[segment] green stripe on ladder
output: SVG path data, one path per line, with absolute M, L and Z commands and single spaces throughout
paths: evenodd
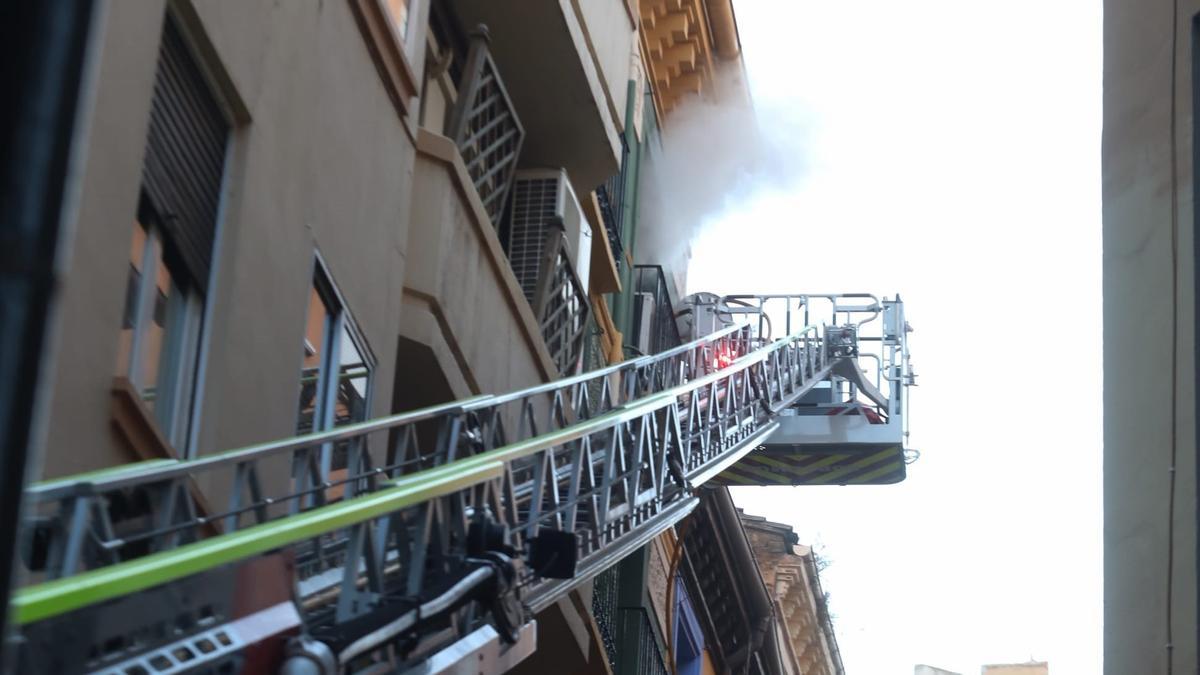
M 21 589 L 14 594 L 11 602 L 16 623 L 27 624 L 49 618 L 120 596 L 137 592 L 321 535 L 325 533 L 359 523 L 502 476 L 505 465 L 499 461 L 474 462 L 467 460 L 396 480 L 390 486 L 367 495 L 147 556 Z

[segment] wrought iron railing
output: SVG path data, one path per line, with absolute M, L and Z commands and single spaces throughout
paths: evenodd
M 456 102 L 451 112 L 446 134 L 457 146 L 481 201 L 494 226 L 498 228 L 512 182 L 525 133 L 499 72 L 488 51 L 489 37 L 486 26 L 480 25 L 472 32 L 470 46 L 463 69 Z
M 664 655 L 660 649 L 651 624 L 652 619 L 643 607 L 636 608 L 623 608 L 618 611 L 621 631 L 621 644 L 633 647 L 635 653 L 623 655 L 618 653 L 613 670 L 621 675 L 667 675 L 674 670 L 669 670 L 664 662 Z
M 617 653 L 618 625 L 620 608 L 619 602 L 620 592 L 620 564 L 615 564 L 595 577 L 592 592 L 592 613 L 596 623 L 606 655 L 615 672 Z
M 622 265 L 621 260 L 624 255 L 624 246 L 621 235 L 623 226 L 624 204 L 624 195 L 629 152 L 627 144 L 622 139 L 622 152 L 620 170 L 597 188 L 596 193 L 599 206 L 607 237 L 617 270 L 621 269 Z
M 547 230 L 541 267 L 533 300 L 533 306 L 543 338 L 560 373 L 566 377 L 579 372 L 582 360 L 591 310 L 582 284 L 573 267 L 565 234 L 561 227 L 552 225 Z
M 634 265 L 634 294 L 648 294 L 649 301 L 653 303 L 653 311 L 651 315 L 650 343 L 646 353 L 656 353 L 683 343 L 676 321 L 674 305 L 662 266 L 656 265 Z M 642 331 L 641 325 L 634 325 L 634 335 L 640 335 Z M 641 316 L 636 316 L 635 322 L 641 321 Z

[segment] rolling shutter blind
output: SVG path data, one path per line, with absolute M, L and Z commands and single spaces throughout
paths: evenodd
M 159 216 L 169 244 L 178 255 L 191 279 L 202 292 L 206 289 L 212 262 L 217 210 L 226 144 L 229 128 L 196 62 L 192 57 L 174 20 L 168 17 L 165 22 L 156 75 L 143 173 L 144 189 Z

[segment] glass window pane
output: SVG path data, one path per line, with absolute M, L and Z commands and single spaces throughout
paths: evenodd
M 166 315 L 167 299 L 173 287 L 171 276 L 164 261 L 161 239 L 157 236 L 150 236 L 149 240 L 155 273 L 155 285 L 149 300 L 152 304 L 150 313 L 141 312 L 140 320 L 149 322 L 146 326 L 139 349 L 138 357 L 141 361 L 142 396 L 149 407 L 153 410 L 159 388 L 163 383 L 159 381 L 160 367 L 166 338 Z
M 169 267 L 162 230 L 143 224 L 140 219 L 134 222 L 126 282 L 125 300 L 119 335 L 116 374 L 128 378 L 147 407 L 153 414 L 164 437 L 178 447 L 184 446 L 200 320 L 203 309 L 201 298 L 181 283 L 180 270 Z
M 146 240 L 146 230 L 136 221 L 133 227 L 133 232 L 124 309 L 119 340 L 116 374 L 120 376 L 128 376 L 131 362 L 131 354 L 134 330 L 137 321 L 138 297 L 140 287 L 143 257 Z
M 340 343 L 339 380 L 334 425 L 339 426 L 365 420 L 366 416 L 366 401 L 368 374 L 368 368 L 347 327 L 343 325 Z
M 299 405 L 299 418 L 296 432 L 302 434 L 315 430 L 314 421 L 319 401 L 318 388 L 322 363 L 322 351 L 324 347 L 326 328 L 329 323 L 329 312 L 317 289 L 313 287 L 310 292 L 307 314 Z
M 387 0 L 387 8 L 396 28 L 397 33 L 402 40 L 406 39 L 407 33 L 409 14 L 409 0 Z
M 362 421 L 367 417 L 367 400 L 369 369 L 347 326 L 343 325 L 341 329 L 336 397 L 335 401 L 333 425 L 337 427 Z M 346 468 L 348 464 L 348 444 L 342 443 L 335 448 L 332 460 L 332 470 Z

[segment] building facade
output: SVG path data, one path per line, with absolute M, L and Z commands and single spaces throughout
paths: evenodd
M 820 585 L 818 557 L 811 547 L 799 544 L 797 535 L 790 526 L 743 513 L 742 518 L 763 581 L 772 597 L 773 610 L 772 614 L 777 643 L 787 656 L 784 662 L 794 664 L 787 672 L 799 675 L 845 675 L 828 605 L 828 596 Z
M 700 674 L 736 672 L 779 675 L 845 675 L 825 594 L 821 588 L 815 557 L 808 547 L 800 546 L 791 527 L 745 514 L 735 507 L 727 488 L 704 489 L 699 507 L 673 529 L 597 578 L 592 588 L 592 613 L 614 674 Z
M 1104 1 L 1103 257 L 1104 449 L 1104 668 L 1113 675 L 1136 672 L 1195 672 L 1198 664 L 1197 637 L 1196 382 L 1196 269 L 1194 141 L 1196 134 L 1194 104 L 1200 70 L 1195 62 L 1197 1 L 1141 3 L 1135 0 Z
M 579 346 L 549 342 L 520 274 L 507 259 L 504 214 L 520 170 L 548 167 L 566 177 L 559 188 L 594 200 L 595 188 L 620 171 L 622 118 L 611 112 L 626 105 L 636 15 L 616 0 L 586 16 L 573 4 L 542 3 L 525 18 L 551 40 L 542 50 L 515 49 L 514 26 L 481 28 L 487 3 L 371 2 L 216 5 L 184 2 L 107 6 L 102 13 L 96 92 L 84 145 L 86 165 L 71 266 L 63 293 L 63 332 L 42 475 L 52 477 L 152 457 L 189 457 L 487 391 L 504 391 L 556 378 L 578 358 Z M 615 266 L 611 256 L 577 256 L 605 223 L 576 221 L 576 249 L 570 258 L 580 295 L 592 264 Z M 622 47 L 625 69 L 604 79 L 584 33 L 589 26 Z M 553 121 L 540 120 L 542 86 L 556 87 L 575 102 Z M 471 105 L 454 97 L 461 88 L 473 89 Z M 616 290 L 600 273 L 595 288 Z M 114 311 L 116 328 L 103 328 Z
M 644 155 L 665 152 L 660 129 L 689 97 L 712 96 L 722 58 L 740 69 L 736 29 L 729 1 L 537 2 L 515 13 L 470 0 L 385 0 L 233 6 L 172 0 L 99 11 L 94 96 L 86 113 L 80 205 L 62 299 L 63 327 L 40 477 L 52 478 L 155 457 L 190 457 L 476 394 L 517 389 L 573 372 L 588 358 L 591 365 L 623 359 L 622 338 L 640 329 L 646 350 L 676 341 L 668 310 L 683 288 L 651 265 L 634 265 L 637 238 L 656 228 L 638 212 Z M 555 192 L 550 213 L 562 219 L 562 261 L 550 269 L 569 279 L 572 321 L 567 327 L 547 325 L 547 292 L 537 297 L 545 241 L 525 223 L 545 188 Z M 644 303 L 665 310 L 635 315 Z

